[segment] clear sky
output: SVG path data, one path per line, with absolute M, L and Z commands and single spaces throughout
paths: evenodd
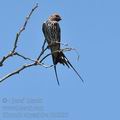
M 29 120 L 31 115 L 31 119 L 48 120 L 95 120 L 120 120 L 120 93 L 119 95 L 120 87 L 120 57 L 119 53 L 120 49 L 120 0 L 73 0 L 75 1 L 67 0 L 27 0 L 29 1 L 21 0 L 1 0 L 0 5 L 0 16 L 1 14 L 0 23 L 0 58 L 1 58 L 10 51 L 14 42 L 16 33 L 24 22 L 26 16 L 29 12 L 35 3 L 39 3 L 39 8 L 35 11 L 30 20 L 26 29 L 21 36 L 17 50 L 19 52 L 27 56 L 32 58 L 36 58 L 39 53 L 42 44 L 44 39 L 41 28 L 42 24 L 52 13 L 57 12 L 62 16 L 62 20 L 60 24 L 62 31 L 62 43 L 68 43 L 71 47 L 75 48 L 79 51 L 80 57 L 79 61 L 76 60 L 77 56 L 74 52 L 65 53 L 83 78 L 85 82 L 84 84 L 82 83 L 73 71 L 61 65 L 57 65 L 58 73 L 61 86 L 59 87 L 57 84 L 53 68 L 47 69 L 40 66 L 36 67 L 29 68 L 23 71 L 18 75 L 9 78 L 0 85 L 0 118 L 6 120 L 13 119 L 17 120 L 19 117 L 23 120 Z M 28 62 L 19 58 L 15 57 L 5 62 L 3 67 L 0 68 L 0 77 L 14 70 L 23 64 Z M 46 61 L 47 65 L 52 63 L 50 56 Z M 33 108 L 29 109 L 26 109 L 32 107 L 38 106 L 40 108 L 33 111 Z

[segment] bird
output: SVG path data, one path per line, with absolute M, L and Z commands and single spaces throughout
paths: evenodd
M 56 65 L 59 63 L 65 65 L 69 68 L 71 67 L 82 81 L 83 82 L 84 82 L 82 78 L 75 68 L 73 66 L 65 55 L 61 50 L 61 27 L 60 29 L 59 21 L 63 20 L 62 19 L 61 17 L 58 13 L 54 13 L 48 17 L 47 21 L 44 22 L 42 26 L 42 31 L 44 35 L 45 39 L 44 43 L 45 42 L 46 43 L 47 41 L 48 47 L 51 51 L 52 58 L 54 67 L 55 74 L 57 81 L 58 85 L 60 85 L 60 84 L 57 73 Z

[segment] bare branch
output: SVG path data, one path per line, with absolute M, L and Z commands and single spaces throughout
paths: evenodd
M 17 47 L 17 42 L 18 44 L 19 37 L 23 31 L 24 31 L 29 20 L 32 14 L 38 6 L 38 2 L 32 9 L 28 16 L 27 16 L 22 28 L 20 30 L 16 35 L 16 37 L 14 45 L 12 52 L 14 53 Z
M 36 61 L 32 59 L 24 56 L 20 54 L 17 52 L 15 52 L 14 55 L 18 56 L 24 59 L 24 60 L 28 60 L 32 62 L 34 62 Z
M 15 54 L 16 56 L 15 51 L 17 47 L 18 41 L 21 34 L 25 29 L 28 22 L 32 14 L 38 6 L 38 2 L 32 9 L 26 18 L 25 22 L 24 23 L 22 28 L 20 29 L 18 33 L 16 33 L 16 36 L 13 48 L 14 49 L 10 52 L 0 60 L 0 67 L 3 66 L 4 61 L 8 59 L 8 58 L 14 56 Z
M 24 65 L 16 70 L 6 75 L 0 79 L 0 83 L 7 79 L 8 78 L 14 75 L 18 74 L 27 68 L 29 68 L 35 66 L 40 65 L 46 68 L 49 68 L 55 66 L 53 65 L 48 65 L 50 66 L 43 64 L 45 63 L 41 63 L 35 62 L 30 64 Z
M 35 63 L 31 63 L 33 64 L 24 65 L 20 68 L 11 73 L 7 74 L 7 75 L 0 79 L 0 82 L 2 82 L 8 78 L 16 74 L 18 74 L 23 70 L 26 68 L 30 67 L 35 65 Z
M 34 66 L 38 66 L 38 65 L 46 68 L 50 68 L 54 66 L 55 65 L 47 65 L 42 62 L 49 56 L 56 52 L 62 52 L 60 51 L 64 52 L 68 51 L 75 50 L 77 54 L 77 52 L 76 49 L 72 48 L 66 48 L 55 51 L 46 55 L 42 58 L 41 58 L 42 56 L 45 52 L 50 46 L 55 46 L 53 45 L 60 44 L 66 46 L 68 46 L 68 44 L 66 44 L 59 42 L 52 43 L 46 47 L 45 46 L 46 40 L 44 40 L 44 42 L 42 46 L 42 50 L 41 50 L 39 55 L 38 56 L 36 60 L 35 58 L 35 60 L 25 56 L 17 52 L 16 53 L 17 46 L 19 39 L 19 38 L 21 34 L 26 28 L 28 22 L 31 16 L 35 10 L 38 6 L 38 4 L 36 4 L 32 9 L 26 18 L 24 23 L 22 27 L 21 28 L 17 34 L 16 32 L 16 37 L 14 43 L 12 51 L 11 51 L 5 56 L 0 60 L 0 66 L 3 66 L 3 64 L 9 57 L 16 56 L 23 58 L 24 60 L 28 60 L 32 62 L 30 64 L 22 65 L 21 67 L 14 71 L 6 75 L 0 79 L 0 82 L 2 82 L 8 78 L 15 75 L 20 73 L 21 72 L 26 69 Z M 77 72 L 76 73 L 79 75 Z
M 10 73 L 6 75 L 2 78 L 1 77 L 0 82 L 2 82 L 8 78 L 14 75 L 18 74 L 25 69 L 30 67 L 39 65 L 44 67 L 47 68 L 53 67 L 55 65 L 46 65 L 43 63 L 41 62 L 49 56 L 56 52 L 62 52 L 60 51 L 64 52 L 74 50 L 73 48 L 66 48 L 59 50 L 55 51 L 52 53 L 50 53 L 48 54 L 39 61 L 37 59 L 36 61 L 22 55 L 16 52 L 16 53 L 13 54 L 16 55 L 23 58 L 23 59 L 32 61 L 33 63 L 25 65 L 24 65 L 11 73 Z M 46 47 L 44 50 L 45 50 L 48 48 Z M 41 53 L 43 52 L 42 50 Z
M 3 66 L 4 61 L 10 57 L 14 55 L 13 54 L 11 51 L 10 53 L 7 54 L 9 55 L 4 56 L 0 61 L 0 67 Z
M 47 65 L 41 62 L 40 64 L 40 61 L 31 59 L 31 58 L 26 57 L 16 52 L 15 55 L 16 55 L 26 60 L 28 60 L 35 63 L 36 65 L 40 65 L 46 68 L 49 68 L 53 66 L 54 65 Z
M 48 46 L 45 48 L 44 49 L 46 41 L 45 39 L 44 42 L 42 46 L 42 50 L 39 55 L 37 59 L 38 62 L 40 58 L 48 48 Z

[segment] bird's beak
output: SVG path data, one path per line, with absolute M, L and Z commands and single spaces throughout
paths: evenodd
M 63 19 L 61 18 L 60 16 L 59 21 Z

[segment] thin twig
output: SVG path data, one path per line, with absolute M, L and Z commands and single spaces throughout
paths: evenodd
M 40 65 L 46 68 L 49 68 L 53 66 L 54 65 L 47 65 L 41 62 L 40 64 L 40 61 L 34 60 L 28 57 L 26 57 L 16 52 L 15 55 L 16 55 L 26 60 L 28 60 L 37 64 L 38 65 Z
M 38 62 L 40 58 L 48 48 L 48 46 L 45 48 L 44 49 L 46 41 L 45 39 L 44 42 L 42 46 L 42 50 L 38 56 L 37 59 Z
M 22 55 L 17 52 L 15 52 L 14 55 L 18 56 L 24 59 L 24 60 L 28 60 L 32 62 L 34 62 L 36 61 L 28 57 L 26 57 Z

